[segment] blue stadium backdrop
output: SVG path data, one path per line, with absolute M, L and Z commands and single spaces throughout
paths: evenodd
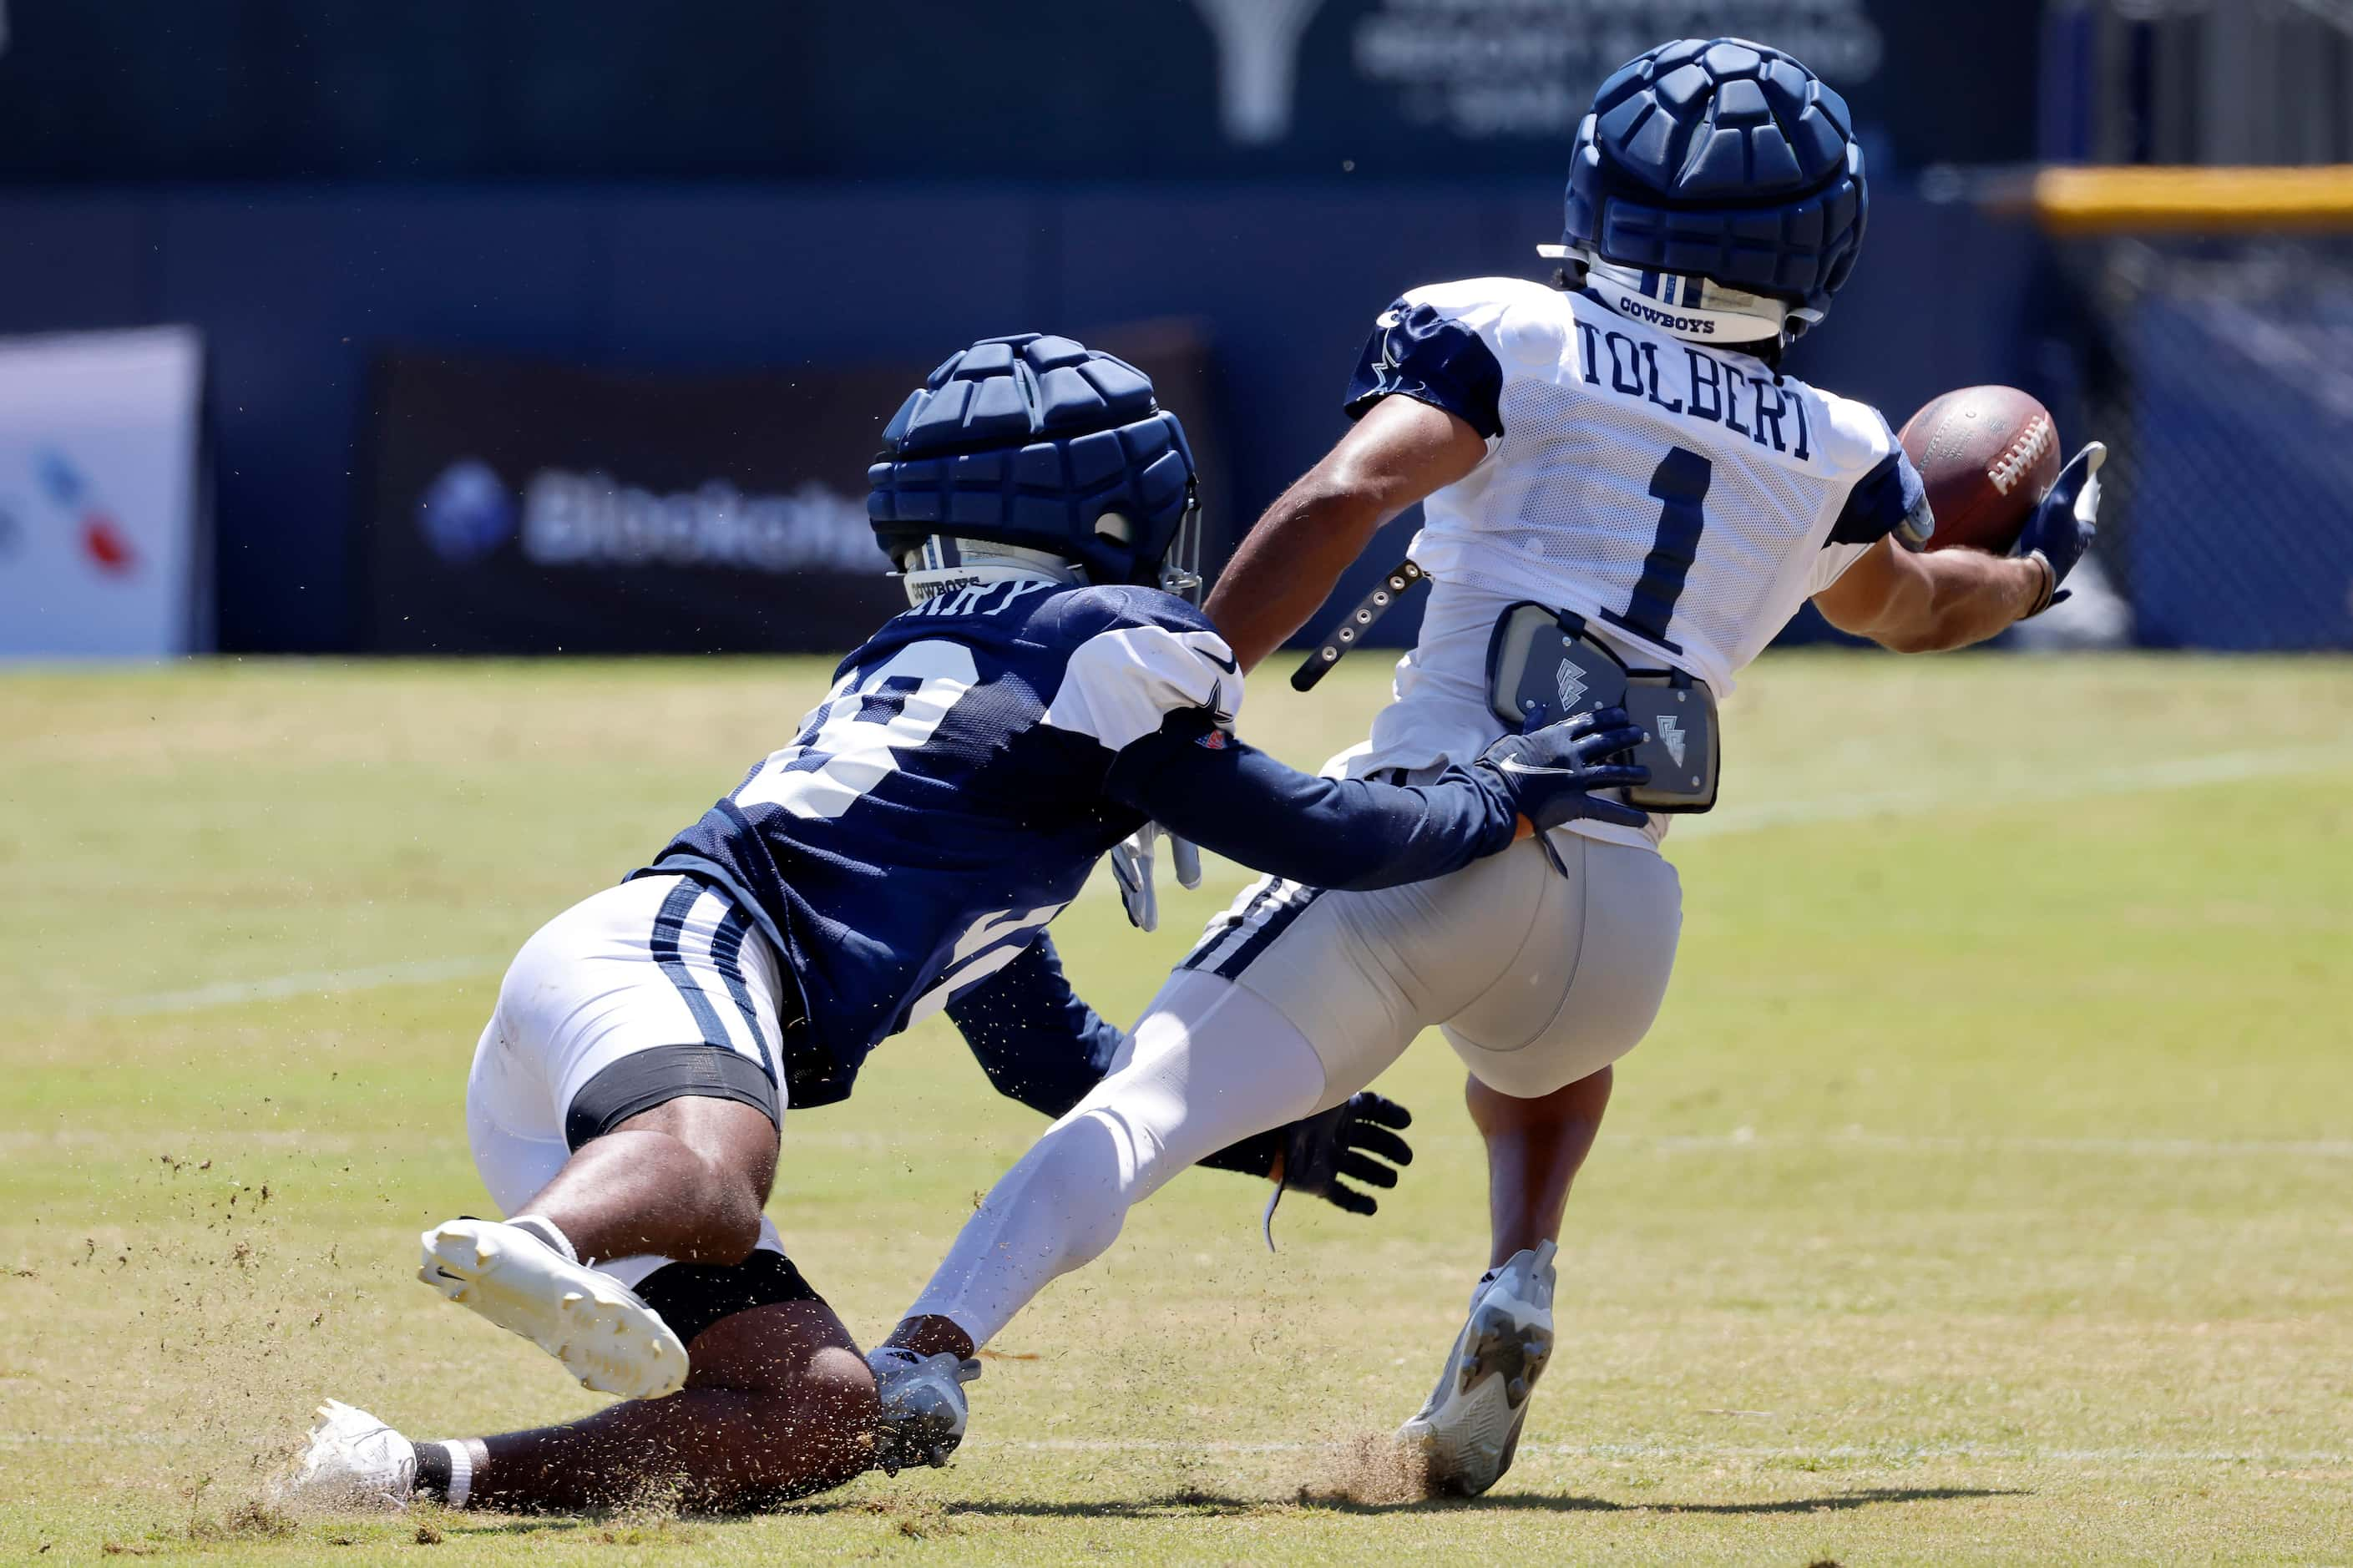
M 2017 161 L 2033 148 L 2036 0 L 1981 0 L 1957 27 L 1949 8 L 1894 0 L 874 0 L 860 5 L 578 0 L 561 7 L 452 1 L 262 0 L 204 8 L 162 0 L 13 0 L 0 71 L 0 332 L 186 321 L 206 334 L 216 430 L 218 643 L 232 649 L 328 649 L 385 645 L 371 529 L 415 526 L 413 506 L 373 489 L 392 462 L 375 366 L 388 353 L 520 360 L 610 373 L 774 374 L 922 365 L 976 336 L 1047 325 L 1091 336 L 1117 322 L 1181 318 L 1203 344 L 1201 436 L 1221 445 L 1228 530 L 1244 522 L 1339 431 L 1338 395 L 1372 316 L 1405 286 L 1449 276 L 1543 272 L 1532 246 L 1557 235 L 1566 150 L 1580 104 L 1608 68 L 1658 38 L 1690 30 L 1748 33 L 1796 47 L 1852 97 L 1873 162 L 1873 227 L 1856 281 L 1792 368 L 1902 415 L 1942 388 L 1986 379 L 2035 383 L 2031 306 L 2043 277 L 2031 237 L 1915 195 L 1914 174 L 1931 161 Z M 776 476 L 721 467 L 695 476 L 761 496 Z M 867 457 L 845 433 L 839 472 Z M 563 422 L 554 393 L 529 417 Z

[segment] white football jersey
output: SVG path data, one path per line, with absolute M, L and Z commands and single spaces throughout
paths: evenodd
M 1525 600 L 1576 613 L 1633 668 L 1683 668 L 1722 693 L 1802 606 L 1878 540 L 1894 532 L 1915 543 L 1933 526 L 1918 479 L 1878 411 L 1778 374 L 1757 357 L 1685 342 L 1585 296 L 1523 279 L 1484 279 L 1414 289 L 1382 316 L 1349 392 L 1352 415 L 1393 394 L 1446 407 L 1487 437 L 1488 456 L 1468 477 L 1430 495 L 1410 553 L 1434 581 L 1419 641 L 1398 667 L 1395 702 L 1377 719 L 1369 746 L 1335 761 L 1351 774 L 1473 758 L 1504 731 L 1486 705 L 1485 660 L 1493 624 L 1510 605 Z M 1617 841 L 1643 841 L 1629 830 L 1579 822 L 1574 829 Z

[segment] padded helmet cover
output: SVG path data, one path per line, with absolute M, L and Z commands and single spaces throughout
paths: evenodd
M 1792 333 L 1824 310 L 1851 272 L 1864 233 L 1868 205 L 1862 153 L 1842 98 L 1792 58 L 1772 47 L 1738 39 L 1680 39 L 1641 55 L 1605 80 L 1579 129 L 1566 197 L 1564 244 L 1621 266 L 1707 279 L 1740 289 L 1783 299 L 1807 313 L 1792 322 Z
M 1095 583 L 1152 583 L 1193 501 L 1194 464 L 1181 425 L 1158 406 L 1150 379 L 1125 362 L 1060 337 L 1030 333 L 983 340 L 946 360 L 908 397 L 884 431 L 881 451 L 869 470 L 868 512 L 880 543 L 895 566 L 934 533 L 1040 550 L 1081 563 Z M 1124 530 L 1099 531 L 1100 520 L 1114 511 L 1127 520 Z

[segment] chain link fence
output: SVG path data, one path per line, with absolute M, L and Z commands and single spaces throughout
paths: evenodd
M 2084 603 L 2053 612 L 2050 635 L 2158 646 L 2277 651 L 2353 648 L 2353 238 L 2320 230 L 2344 222 L 2347 183 L 2335 169 L 2310 169 L 2304 184 L 2228 172 L 2234 166 L 2353 165 L 2353 0 L 2052 0 L 2045 14 L 2042 149 L 2050 163 L 2147 168 L 2134 195 L 2176 205 L 2162 234 L 2111 226 L 2098 237 L 2059 239 L 2032 326 L 2062 426 L 2110 443 L 2103 535 Z M 2306 194 L 2302 211 L 2293 193 L 2269 210 L 2254 192 L 2276 187 Z
M 2053 612 L 2054 637 L 2258 652 L 2353 648 L 2353 240 L 2280 235 L 2228 239 L 2116 238 L 2072 242 L 2063 251 L 2072 286 L 2049 312 L 2050 343 L 2073 389 L 2062 425 L 2109 443 L 2103 533 L 2084 605 Z

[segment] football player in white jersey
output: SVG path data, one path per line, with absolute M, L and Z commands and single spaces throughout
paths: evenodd
M 1374 893 L 1328 892 L 1271 879 L 1248 890 L 1172 977 L 1133 1034 L 1129 1059 L 1046 1134 L 989 1194 L 896 1334 L 906 1348 L 971 1354 L 1051 1279 L 1108 1247 L 1129 1207 L 1210 1148 L 1345 1099 L 1434 1025 L 1470 1067 L 1469 1107 L 1488 1144 L 1493 1250 L 1435 1393 L 1399 1436 L 1426 1456 L 1434 1488 L 1475 1495 L 1506 1469 L 1553 1337 L 1554 1256 L 1569 1185 L 1596 1136 L 1617 1059 L 1641 1040 L 1664 996 L 1681 922 L 1678 878 L 1658 849 L 1669 814 L 1714 802 L 1714 700 L 1810 598 L 1838 626 L 1907 652 L 1974 644 L 2048 606 L 2093 534 L 2102 448 L 2086 447 L 2032 515 L 2015 554 L 1918 551 L 1935 527 L 1919 477 L 1878 412 L 1779 373 L 1784 346 L 1821 316 L 1854 264 L 1867 214 L 1862 159 L 1840 98 L 1786 54 L 1736 39 L 1669 43 L 1612 75 L 1579 130 L 1554 284 L 1491 278 L 1413 289 L 1382 315 L 1348 392 L 1354 429 L 1260 520 L 1207 606 L 1246 668 L 1298 630 L 1379 527 L 1417 501 L 1425 510 L 1411 558 L 1434 582 L 1420 633 L 1366 743 L 1333 763 L 1347 777 L 1408 778 L 1480 753 L 1514 724 L 1618 697 L 1653 734 L 1641 826 L 1586 819 L 1443 879 Z M 928 1447 L 961 1429 L 963 1411 L 938 1410 Z

